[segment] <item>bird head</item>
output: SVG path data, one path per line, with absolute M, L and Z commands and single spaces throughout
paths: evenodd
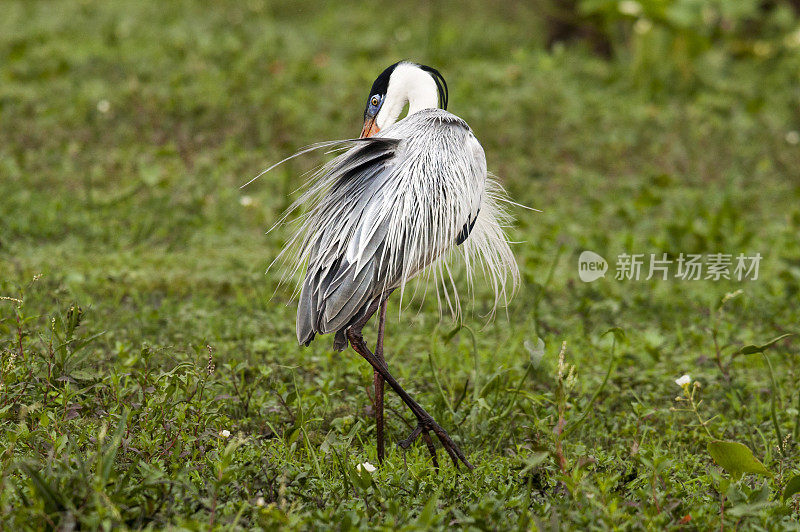
M 381 73 L 372 85 L 364 113 L 364 124 L 360 138 L 370 137 L 394 123 L 408 102 L 410 115 L 422 109 L 440 107 L 446 110 L 448 101 L 448 92 L 447 85 L 442 75 L 434 68 L 405 61 L 401 61 L 390 66 Z

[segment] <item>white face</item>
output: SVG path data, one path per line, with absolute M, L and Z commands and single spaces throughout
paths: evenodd
M 378 128 L 382 130 L 396 122 L 406 103 L 409 104 L 408 116 L 423 109 L 438 107 L 438 91 L 436 83 L 431 75 L 417 65 L 410 63 L 401 63 L 392 72 L 384 99 L 375 121 Z

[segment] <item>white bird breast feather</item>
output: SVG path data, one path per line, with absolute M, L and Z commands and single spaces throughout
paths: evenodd
M 307 207 L 301 226 L 280 256 L 289 264 L 286 275 L 291 277 L 306 264 L 306 275 L 301 287 L 298 314 L 298 339 L 303 343 L 309 334 L 335 332 L 349 325 L 367 305 L 389 290 L 399 288 L 402 293 L 408 281 L 422 274 L 426 282 L 433 273 L 438 298 L 440 285 L 447 305 L 455 316 L 460 316 L 460 300 L 450 269 L 452 251 L 460 250 L 465 263 L 470 291 L 474 269 L 481 269 L 495 294 L 493 309 L 506 302 L 518 285 L 519 272 L 503 228 L 510 220 L 502 205 L 507 196 L 501 186 L 487 174 L 484 151 L 465 122 L 451 113 L 438 109 L 427 109 L 410 115 L 371 138 L 342 142 L 347 150 L 325 165 L 313 175 L 301 197 L 289 208 L 284 217 L 299 207 Z

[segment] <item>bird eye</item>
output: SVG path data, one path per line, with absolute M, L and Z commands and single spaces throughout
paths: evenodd
M 379 99 L 377 95 L 373 95 L 371 98 L 370 102 L 372 106 L 376 106 L 378 105 L 380 100 Z

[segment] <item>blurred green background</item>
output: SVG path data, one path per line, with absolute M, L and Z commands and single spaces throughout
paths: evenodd
M 0 489 L 0 521 L 10 528 L 187 527 L 586 528 L 797 526 L 798 500 L 781 501 L 781 493 L 798 471 L 800 415 L 798 340 L 786 336 L 762 354 L 735 355 L 739 348 L 798 331 L 800 282 L 800 7 L 795 0 L 545 0 L 501 3 L 467 2 L 58 2 L 5 0 L 0 6 Z M 488 164 L 516 201 L 543 211 L 516 209 L 510 233 L 524 280 L 519 294 L 491 324 L 482 317 L 492 300 L 481 286 L 462 328 L 439 316 L 434 298 L 401 313 L 390 305 L 388 361 L 395 375 L 456 439 L 478 469 L 457 474 L 448 463 L 434 474 L 423 445 L 404 454 L 392 443 L 406 436 L 411 418 L 394 395 L 387 394 L 389 460 L 370 477 L 355 471 L 361 461 L 376 463 L 368 394 L 371 370 L 355 353 L 332 354 L 327 336 L 305 350 L 295 346 L 292 286 L 279 287 L 277 272 L 263 273 L 290 236 L 291 226 L 265 234 L 325 154 L 311 154 L 286 163 L 241 191 L 239 185 L 308 143 L 357 135 L 370 83 L 387 65 L 404 58 L 436 67 L 450 84 L 450 110 L 467 121 L 485 148 Z M 763 255 L 757 281 L 616 281 L 613 262 L 620 253 L 719 253 Z M 736 477 L 705 448 L 712 438 L 744 443 L 773 475 Z M 578 254 L 587 248 L 604 256 L 612 266 L 605 278 L 590 284 L 578 280 Z M 675 402 L 683 372 L 702 384 L 691 401 Z M 557 361 L 563 342 L 576 379 Z M 612 345 L 612 326 L 624 332 Z

